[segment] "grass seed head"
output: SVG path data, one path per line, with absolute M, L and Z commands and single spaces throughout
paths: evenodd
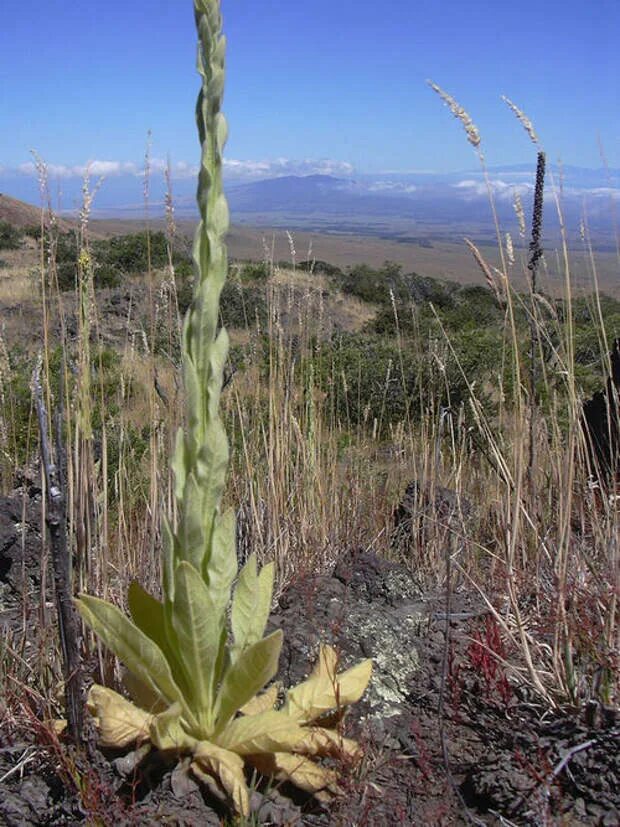
M 521 197 L 518 191 L 515 191 L 514 195 L 513 206 L 518 222 L 520 238 L 524 238 L 526 233 L 526 225 L 525 214 Z
M 538 146 L 539 144 L 539 140 L 533 126 L 532 122 L 520 108 L 506 96 L 502 96 L 502 99 L 512 111 L 522 125 L 533 143 Z
M 481 142 L 479 131 L 471 118 L 464 108 L 448 93 L 429 79 L 428 84 L 435 91 L 448 107 L 453 115 L 461 122 L 466 133 L 468 141 L 473 147 L 478 148 Z

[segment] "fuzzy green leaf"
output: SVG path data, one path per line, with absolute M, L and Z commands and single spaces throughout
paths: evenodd
M 216 731 L 220 731 L 230 720 L 238 710 L 242 707 L 268 683 L 272 680 L 277 671 L 279 657 L 282 645 L 282 631 L 278 630 L 244 650 L 227 669 L 218 693 L 216 707 Z
M 136 580 L 130 584 L 128 591 L 128 607 L 134 624 L 157 645 L 168 661 L 171 653 L 166 636 L 163 604 L 147 592 Z
M 216 518 L 211 543 L 211 553 L 204 561 L 202 574 L 208 587 L 217 610 L 223 612 L 229 603 L 232 584 L 237 573 L 237 560 L 235 547 L 236 537 L 236 523 L 233 509 L 228 509 L 225 513 Z
M 187 477 L 182 504 L 182 512 L 179 519 L 179 534 L 176 546 L 178 550 L 178 559 L 186 561 L 199 570 L 201 570 L 208 536 L 206 526 L 207 520 L 204 489 L 192 471 Z
M 177 637 L 168 620 L 167 615 L 170 611 L 170 606 L 167 607 L 144 590 L 141 585 L 135 581 L 130 584 L 128 592 L 128 604 L 131 616 L 136 626 L 156 643 L 161 650 L 169 664 L 179 687 L 183 693 L 187 694 L 188 684 L 180 667 L 179 653 L 180 649 Z
M 263 636 L 271 607 L 275 568 L 273 563 L 265 565 L 257 575 L 257 563 L 255 555 L 251 555 L 240 574 L 233 598 L 231 621 L 236 651 L 242 650 L 245 646 L 256 642 Z
M 218 680 L 225 644 L 225 613 L 218 609 L 213 600 L 209 589 L 196 569 L 188 562 L 181 562 L 177 567 L 175 574 L 175 600 L 172 612 L 172 624 L 178 638 L 180 650 L 179 654 L 191 687 L 192 707 L 202 726 L 210 728 L 212 721 L 212 714 L 216 684 Z
M 181 691 L 174 680 L 168 663 L 161 649 L 146 635 L 141 631 L 114 605 L 98 598 L 82 594 L 75 602 L 79 612 L 84 620 L 100 638 L 107 647 L 113 651 L 126 667 L 170 704 L 178 701 L 185 704 Z

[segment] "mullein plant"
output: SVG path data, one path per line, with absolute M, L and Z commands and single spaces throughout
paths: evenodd
M 322 799 L 338 792 L 336 770 L 314 759 L 320 756 L 357 758 L 360 746 L 341 735 L 337 727 L 345 707 L 362 696 L 370 679 L 372 666 L 369 660 L 338 673 L 336 652 L 327 645 L 321 647 L 317 663 L 307 680 L 285 693 L 279 704 L 280 688 L 274 683 L 282 642 L 282 630 L 264 636 L 271 605 L 274 576 L 273 562 L 259 570 L 253 555 L 238 574 L 233 509 L 221 510 L 230 449 L 220 414 L 220 397 L 229 344 L 226 330 L 218 329 L 219 301 L 228 266 L 224 238 L 230 222 L 222 184 L 222 155 L 228 129 L 222 111 L 225 48 L 219 0 L 193 0 L 199 39 L 198 68 L 202 81 L 196 112 L 202 153 L 197 196 L 201 219 L 194 238 L 195 292 L 183 327 L 182 356 L 187 418 L 185 432 L 179 432 L 172 462 L 175 477 L 176 525 L 163 518 L 162 600 L 155 599 L 136 582 L 129 587 L 129 618 L 112 604 L 82 593 L 76 603 L 83 620 L 127 668 L 126 687 L 133 701 L 106 687 L 93 685 L 88 703 L 99 729 L 102 745 L 115 748 L 140 747 L 140 753 L 151 747 L 176 759 L 214 792 L 227 797 L 240 815 L 250 814 L 246 764 L 275 779 L 289 781 Z

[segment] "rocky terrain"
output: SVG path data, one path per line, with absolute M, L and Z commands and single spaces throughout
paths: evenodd
M 613 826 L 620 823 L 620 724 L 610 709 L 549 710 L 523 685 L 518 685 L 493 655 L 509 662 L 513 653 L 504 651 L 495 621 L 478 598 L 457 586 L 446 616 L 446 595 L 426 592 L 406 568 L 361 551 L 345 551 L 331 574 L 301 578 L 283 593 L 271 617 L 271 626 L 285 630 L 279 678 L 286 686 L 306 676 L 321 639 L 336 645 L 343 665 L 371 656 L 376 668 L 366 697 L 350 711 L 345 727 L 364 745 L 364 759 L 359 767 L 342 767 L 342 794 L 325 809 L 292 790 L 257 785 L 253 798 L 256 825 L 455 825 L 459 824 L 520 825 L 564 824 Z M 36 695 L 15 675 L 7 675 L 0 711 L 0 823 L 8 825 L 135 824 L 215 825 L 228 822 L 220 803 L 157 759 L 148 756 L 135 766 L 131 756 L 99 752 L 93 739 L 79 755 L 39 723 Z M 41 590 L 40 491 L 30 483 L 17 495 L 0 499 L 0 630 L 5 646 L 19 647 L 31 670 L 42 655 L 41 645 L 54 646 L 53 635 L 42 636 L 37 621 L 41 610 L 36 596 Z M 45 609 L 50 622 L 54 621 L 51 601 Z

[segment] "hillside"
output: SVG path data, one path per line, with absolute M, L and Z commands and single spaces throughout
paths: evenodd
M 0 221 L 5 221 L 17 228 L 20 229 L 39 225 L 41 220 L 41 208 L 2 193 L 0 193 Z M 59 219 L 59 227 L 65 232 L 71 228 L 72 223 L 64 219 Z

